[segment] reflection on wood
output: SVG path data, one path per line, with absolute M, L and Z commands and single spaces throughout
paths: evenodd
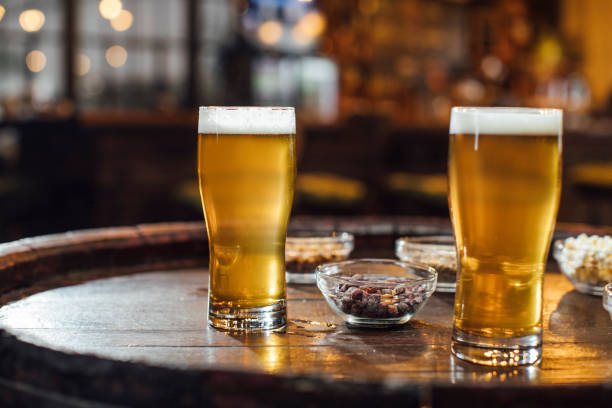
M 394 330 L 350 330 L 329 308 L 315 286 L 293 286 L 288 289 L 290 323 L 283 332 L 248 335 L 215 331 L 206 325 L 207 276 L 204 268 L 207 252 L 203 223 L 175 223 L 58 234 L 0 245 L 0 339 L 0 401 L 8 405 L 61 405 L 82 406 L 95 401 L 113 405 L 146 406 L 188 406 L 215 405 L 286 406 L 298 402 L 310 406 L 339 405 L 339 401 L 349 406 L 459 406 L 469 402 L 470 407 L 499 405 L 573 407 L 580 406 L 608 406 L 612 396 L 612 324 L 599 299 L 578 293 L 551 263 L 545 278 L 543 363 L 535 368 L 495 369 L 475 366 L 452 358 L 449 351 L 452 317 L 453 295 L 435 294 L 411 322 Z M 356 234 L 355 256 L 393 256 L 393 241 L 397 236 L 449 233 L 447 221 L 406 218 L 302 218 L 294 219 L 293 229 L 342 229 Z M 606 230 L 579 225 L 563 225 L 555 235 L 560 238 L 580 232 L 600 233 Z
M 452 383 L 477 382 L 499 383 L 564 384 L 598 383 L 612 377 L 611 322 L 599 299 L 573 291 L 570 283 L 561 274 L 551 273 L 546 275 L 544 357 L 541 366 L 532 369 L 494 370 L 477 367 L 451 359 L 449 348 L 452 320 L 452 295 L 436 293 L 415 319 L 402 327 L 391 330 L 350 329 L 330 309 L 314 286 L 289 287 L 289 324 L 283 332 L 255 334 L 226 333 L 212 329 L 206 323 L 207 275 L 203 269 L 153 272 L 97 280 L 39 293 L 0 308 L 0 325 L 23 340 L 49 348 L 78 353 L 93 353 L 104 358 L 140 362 L 174 368 L 201 369 L 223 368 L 279 374 L 307 374 L 356 381 L 392 380 L 404 383 L 439 381 Z

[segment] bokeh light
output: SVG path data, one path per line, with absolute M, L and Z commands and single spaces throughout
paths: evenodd
M 326 20 L 319 12 L 309 12 L 298 22 L 292 30 L 292 35 L 293 39 L 297 44 L 304 45 L 310 44 L 313 40 L 322 34 L 326 27 Z
M 133 21 L 133 16 L 131 12 L 127 10 L 122 9 L 119 14 L 110 21 L 112 27 L 117 31 L 125 31 L 129 29 L 132 25 Z
M 99 11 L 103 18 L 110 20 L 118 16 L 123 8 L 122 2 L 119 0 L 101 0 L 98 7 Z
M 45 22 L 45 16 L 43 12 L 37 9 L 29 9 L 22 12 L 19 17 L 19 22 L 23 30 L 27 32 L 35 32 L 41 29 Z
M 90 69 L 91 65 L 91 61 L 89 57 L 85 54 L 82 54 L 82 53 L 77 55 L 76 60 L 76 74 L 80 76 L 82 76 L 88 73 Z
M 294 42 L 300 45 L 306 45 L 310 44 L 313 40 L 313 38 L 305 35 L 304 34 L 300 29 L 299 25 L 296 25 L 292 30 L 292 37 Z
M 318 36 L 322 34 L 326 26 L 326 22 L 324 17 L 319 13 L 314 11 L 305 15 L 301 20 L 299 24 L 303 30 L 313 36 Z
M 482 71 L 487 78 L 491 80 L 500 80 L 503 74 L 504 68 L 503 62 L 495 55 L 491 54 L 484 56 L 480 65 Z
M 107 61 L 110 66 L 117 68 L 123 66 L 127 60 L 128 54 L 125 48 L 119 45 L 115 45 L 108 48 L 105 55 Z
M 33 50 L 26 55 L 26 65 L 30 71 L 35 72 L 39 72 L 43 70 L 46 65 L 46 58 L 45 54 L 41 51 L 37 50 Z
M 5 13 L 5 9 L 1 4 L 0 6 L 0 22 L 3 18 Z
M 282 36 L 283 29 L 281 24 L 277 21 L 271 20 L 265 22 L 261 24 L 257 31 L 258 38 L 263 44 L 270 45 L 274 45 L 279 41 Z

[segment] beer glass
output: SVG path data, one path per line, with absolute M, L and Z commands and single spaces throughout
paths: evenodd
M 285 244 L 287 227 L 293 199 L 296 170 L 295 145 L 295 114 L 293 108 L 259 107 L 200 107 L 198 131 L 198 163 L 199 185 L 209 243 L 209 271 L 208 322 L 213 327 L 230 330 L 263 330 L 283 327 L 286 323 Z
M 458 269 L 451 350 L 459 358 L 476 363 L 494 366 L 511 366 L 537 363 L 541 358 L 542 330 L 542 280 L 559 202 L 561 183 L 562 111 L 556 109 L 499 108 L 473 108 L 455 107 L 451 111 L 448 167 L 449 183 L 449 206 L 456 244 Z

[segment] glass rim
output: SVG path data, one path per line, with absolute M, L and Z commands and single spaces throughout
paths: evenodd
M 203 110 L 267 110 L 290 111 L 294 111 L 295 107 L 270 106 L 214 106 L 216 105 L 208 106 L 203 106 L 198 107 L 200 111 Z
M 296 133 L 296 116 L 294 107 L 258 106 L 200 106 L 198 113 L 198 134 L 239 134 L 262 135 L 291 135 Z
M 451 113 L 457 112 L 458 113 L 480 113 L 478 112 L 486 113 L 509 114 L 517 113 L 521 114 L 544 115 L 563 114 L 563 109 L 559 108 L 545 108 L 523 107 L 487 107 L 465 106 L 453 106 L 451 109 Z
M 518 135 L 545 135 L 549 136 L 555 135 L 561 140 L 563 129 L 563 110 L 555 108 L 503 107 L 452 107 L 450 117 L 449 134 Z

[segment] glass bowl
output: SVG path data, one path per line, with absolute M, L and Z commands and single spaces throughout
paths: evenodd
M 426 265 L 435 269 L 438 274 L 436 292 L 454 293 L 456 288 L 456 281 L 457 261 L 454 237 L 448 235 L 441 236 L 405 237 L 395 240 L 395 254 L 400 260 L 408 262 L 414 262 Z
M 557 240 L 554 245 L 553 254 L 563 274 L 567 277 L 577 290 L 583 293 L 594 295 L 602 295 L 604 286 L 608 282 L 612 282 L 612 237 L 608 236 L 603 236 L 581 234 L 577 237 L 571 237 L 564 240 Z
M 603 295 L 603 306 L 610 314 L 611 320 L 612 318 L 612 283 L 608 283 L 604 288 Z
M 423 265 L 387 259 L 358 259 L 324 264 L 317 267 L 316 272 L 317 285 L 332 309 L 337 313 L 350 325 L 364 327 L 387 327 L 406 323 L 421 309 L 434 291 L 436 286 L 437 273 L 433 268 Z
M 604 309 L 606 309 L 610 315 L 610 319 L 612 319 L 612 283 L 608 283 L 604 288 L 603 301 Z
M 287 236 L 285 251 L 286 273 L 286 279 L 288 283 L 308 284 L 312 284 L 316 282 L 315 275 L 315 268 L 322 263 L 346 260 L 354 248 L 354 235 L 344 232 L 308 232 L 299 232 L 291 233 Z

